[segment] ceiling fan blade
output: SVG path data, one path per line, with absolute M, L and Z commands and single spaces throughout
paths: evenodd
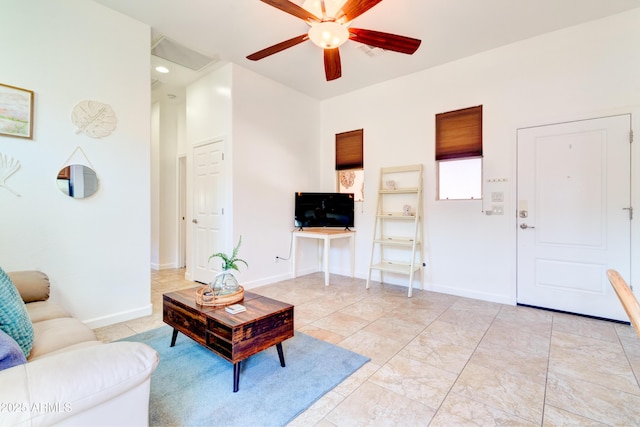
M 337 79 L 341 77 L 341 63 L 339 50 L 337 47 L 332 49 L 324 49 L 324 64 L 325 70 L 326 80 L 329 81 Z
M 417 39 L 393 34 L 370 30 L 353 28 L 349 28 L 350 40 L 358 42 L 375 47 L 407 54 L 412 54 L 417 50 L 421 43 L 421 40 Z
M 318 22 L 322 20 L 316 16 L 312 13 L 307 10 L 288 0 L 260 0 L 263 2 L 299 18 L 306 21 Z
M 344 16 L 346 17 L 347 22 L 349 22 L 367 11 L 382 1 L 383 0 L 347 0 L 347 2 L 342 6 L 341 11 L 336 14 L 336 20 Z
M 321 0 L 320 2 L 323 19 L 327 16 L 326 7 L 325 0 Z
M 247 59 L 255 61 L 259 60 L 294 46 L 308 40 L 308 35 L 304 34 L 279 43 L 256 52 L 248 56 L 247 55 Z

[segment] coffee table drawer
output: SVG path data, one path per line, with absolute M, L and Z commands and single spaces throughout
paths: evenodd
M 163 321 L 177 329 L 184 334 L 189 337 L 200 343 L 204 343 L 205 339 L 206 323 L 206 319 L 204 315 L 184 308 L 178 305 L 165 301 L 164 300 L 163 309 Z
M 236 330 L 234 334 L 234 342 L 249 340 L 252 340 L 261 336 L 270 334 L 275 331 L 284 331 L 289 330 L 293 331 L 293 308 L 272 315 L 243 325 Z

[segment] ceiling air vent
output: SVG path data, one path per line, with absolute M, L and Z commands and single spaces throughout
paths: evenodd
M 162 36 L 152 47 L 151 54 L 187 68 L 198 71 L 216 61 L 218 60 L 187 48 L 174 41 Z

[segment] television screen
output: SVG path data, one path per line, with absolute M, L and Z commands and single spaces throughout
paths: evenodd
M 300 228 L 309 227 L 337 227 L 350 228 L 354 227 L 354 193 L 320 193 L 298 192 L 295 195 L 295 226 Z

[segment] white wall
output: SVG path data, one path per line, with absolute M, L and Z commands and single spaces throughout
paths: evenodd
M 152 90 L 151 124 L 151 269 L 158 270 L 183 267 L 182 261 L 179 251 L 182 243 L 178 239 L 183 239 L 178 230 L 180 219 L 178 201 L 179 196 L 178 181 L 178 156 L 186 156 L 185 142 L 186 88 L 163 84 Z
M 356 275 L 366 278 L 373 228 L 379 167 L 407 164 L 423 163 L 425 167 L 425 212 L 426 284 L 428 289 L 506 303 L 515 303 L 516 195 L 515 142 L 516 130 L 521 127 L 621 113 L 633 113 L 637 130 L 640 101 L 640 26 L 640 9 L 630 12 L 541 36 L 328 100 L 322 103 L 322 157 L 323 187 L 335 187 L 335 172 L 333 166 L 335 133 L 361 128 L 365 130 L 365 200 L 362 213 L 356 215 Z M 497 190 L 505 192 L 505 216 L 487 216 L 482 214 L 482 201 L 435 201 L 434 114 L 480 104 L 484 106 L 484 161 L 485 195 Z M 634 148 L 634 178 L 638 171 L 638 150 Z M 487 184 L 486 179 L 507 178 L 507 182 Z M 640 242 L 639 230 L 634 230 L 634 249 Z M 640 200 L 636 184 L 634 200 Z M 634 272 L 640 268 L 636 259 Z
M 231 97 L 232 75 L 232 65 L 226 65 L 201 78 L 187 87 L 186 94 L 186 141 L 185 145 L 187 164 L 187 245 L 187 266 L 185 276 L 188 280 L 193 278 L 194 262 L 192 227 L 191 221 L 194 217 L 193 212 L 193 153 L 194 147 L 205 142 L 221 139 L 225 140 L 225 145 L 229 148 L 232 135 L 232 104 Z M 227 215 L 225 219 L 225 232 L 233 228 L 232 215 Z M 227 200 L 224 206 L 231 206 L 231 196 L 230 179 L 228 179 Z M 225 174 L 230 175 L 231 171 L 227 161 Z
M 178 268 L 177 237 L 178 230 L 177 203 L 177 157 L 179 122 L 179 112 L 185 108 L 183 103 L 175 103 L 166 97 L 161 104 L 160 122 L 161 126 L 160 137 L 160 162 L 159 199 L 160 219 L 159 223 L 161 232 L 158 269 Z
M 234 64 L 227 64 L 187 87 L 187 161 L 190 172 L 192 167 L 193 146 L 205 141 L 223 138 L 225 142 L 226 175 L 229 186 L 227 190 L 224 251 L 231 251 L 242 234 L 243 241 L 239 256 L 248 262 L 249 269 L 242 268 L 237 278 L 248 288 L 290 277 L 290 263 L 285 261 L 275 262 L 276 255 L 287 257 L 293 225 L 293 204 L 295 191 L 316 188 L 320 180 L 320 171 L 318 160 L 320 153 L 320 102 Z M 187 199 L 188 219 L 192 218 L 192 178 L 189 171 L 187 179 Z M 191 228 L 188 221 L 188 252 L 191 247 Z M 188 262 L 186 277 L 192 276 L 192 263 Z
M 22 195 L 18 198 L 0 187 L 0 265 L 6 270 L 39 269 L 48 274 L 52 282 L 52 299 L 59 301 L 76 316 L 95 327 L 150 314 L 150 140 L 149 27 L 94 3 L 80 0 L 5 0 L 0 15 L 0 50 L 3 56 L 0 79 L 2 83 L 35 91 L 35 117 L 34 140 L 26 140 L 0 136 L 0 152 L 21 161 L 21 169 L 7 182 Z M 83 200 L 73 200 L 62 195 L 54 185 L 57 172 L 77 147 L 81 147 L 100 178 L 100 188 L 94 197 Z M 80 101 L 86 99 L 99 101 L 111 105 L 118 118 L 117 130 L 107 137 L 96 139 L 77 133 L 70 120 L 71 109 Z
M 150 147 L 151 171 L 150 194 L 151 206 L 151 232 L 150 259 L 151 263 L 150 267 L 158 271 L 160 263 L 160 243 L 163 232 L 160 226 L 160 218 L 161 214 L 160 205 L 160 177 L 161 170 L 160 159 L 161 113 L 161 102 L 155 101 L 151 106 L 151 143 Z
M 151 156 L 152 160 L 151 169 L 151 202 L 152 206 L 151 213 L 152 220 L 151 241 L 151 269 L 158 270 L 180 267 L 179 263 L 178 220 L 178 155 L 184 153 L 184 117 L 186 106 L 185 101 L 186 93 L 185 89 L 166 85 L 154 90 L 152 94 L 152 116 L 151 123 L 152 133 Z
M 276 264 L 276 256 L 287 258 L 291 241 L 291 231 L 294 225 L 294 192 L 299 191 L 317 191 L 320 184 L 320 105 L 318 101 L 250 71 L 234 64 L 232 93 L 233 109 L 233 137 L 231 147 L 233 167 L 233 238 L 236 242 L 240 234 L 243 238 L 241 255 L 249 264 L 249 269 L 243 269 L 240 277 L 247 288 L 289 278 L 291 270 L 291 262 L 279 260 Z M 299 271 L 317 270 L 317 252 L 314 247 L 300 244 Z

